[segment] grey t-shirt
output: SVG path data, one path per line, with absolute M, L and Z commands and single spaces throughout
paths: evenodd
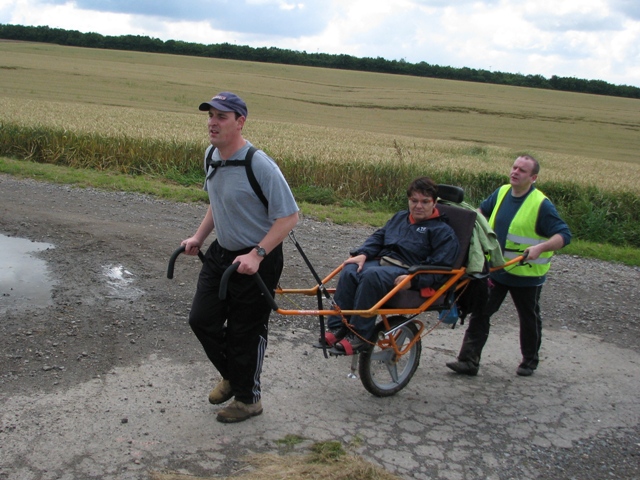
M 203 189 L 208 192 L 213 214 L 216 235 L 219 243 L 223 248 L 234 251 L 258 245 L 276 220 L 293 214 L 299 210 L 292 193 L 277 164 L 259 149 L 254 154 L 252 161 L 252 170 L 268 202 L 268 211 L 255 193 L 249 182 L 245 166 L 219 167 L 213 176 L 213 167 L 207 173 Z M 244 160 L 247 152 L 252 145 L 248 142 L 231 156 L 228 160 Z M 221 160 L 217 148 L 212 155 L 212 161 Z M 211 147 L 205 151 L 205 170 L 206 168 L 206 157 Z

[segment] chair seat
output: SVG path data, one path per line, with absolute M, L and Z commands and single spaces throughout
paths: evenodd
M 428 299 L 421 296 L 419 291 L 413 290 L 401 290 L 394 295 L 384 306 L 384 308 L 404 309 L 417 308 L 419 307 Z M 432 305 L 430 308 L 436 307 L 444 304 L 446 295 L 441 295 Z

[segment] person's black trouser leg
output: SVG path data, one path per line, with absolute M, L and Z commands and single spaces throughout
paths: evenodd
M 510 293 L 518 313 L 520 325 L 520 344 L 521 352 L 523 357 L 521 366 L 533 369 L 537 368 L 539 361 L 539 350 L 541 345 L 542 331 L 542 323 L 539 302 L 542 286 L 537 286 L 533 287 L 511 287 Z
M 477 311 L 472 312 L 470 317 L 469 322 L 458 357 L 458 361 L 469 361 L 478 366 L 480 362 L 482 351 L 489 336 L 491 316 L 498 311 L 505 298 L 509 288 L 497 282 L 493 282 L 490 288 L 488 301 L 485 306 Z
M 189 318 L 190 326 L 201 343 L 208 358 L 218 370 L 223 378 L 229 380 L 236 399 L 245 403 L 256 403 L 261 395 L 260 376 L 267 343 L 268 323 L 270 308 L 252 276 L 235 273 L 230 276 L 226 301 L 220 300 L 218 296 L 221 276 L 225 270 L 238 255 L 246 252 L 229 252 L 214 242 L 205 255 L 205 259 L 200 275 Z M 270 291 L 275 290 L 282 270 L 283 262 L 282 247 L 278 246 L 261 263 L 259 273 Z

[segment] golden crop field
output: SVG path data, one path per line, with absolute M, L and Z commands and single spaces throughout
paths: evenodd
M 434 169 L 456 168 L 506 173 L 517 153 L 526 151 L 538 157 L 542 166 L 541 178 L 597 185 L 604 189 L 640 191 L 640 100 L 392 75 L 167 55 L 77 48 L 44 44 L 0 41 L 0 122 L 57 126 L 74 131 L 90 131 L 107 135 L 205 141 L 206 116 L 196 110 L 199 103 L 221 90 L 232 90 L 246 99 L 249 109 L 246 137 L 275 157 L 338 161 L 345 159 L 367 162 L 414 162 L 427 164 Z

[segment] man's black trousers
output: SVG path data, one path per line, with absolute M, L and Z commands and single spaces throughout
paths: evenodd
M 520 345 L 522 356 L 521 366 L 536 369 L 539 361 L 539 352 L 542 335 L 542 323 L 539 302 L 542 286 L 524 287 L 512 287 L 496 282 L 492 282 L 487 303 L 484 309 L 479 312 L 472 312 L 458 359 L 462 361 L 470 361 L 476 365 L 479 365 L 482 352 L 489 335 L 491 316 L 498 311 L 504 300 L 509 292 L 517 310 L 520 324 Z
M 251 248 L 239 251 L 230 251 L 223 248 L 215 241 L 206 252 L 189 318 L 190 326 L 203 347 L 207 356 L 219 372 L 223 379 L 229 380 L 236 400 L 249 404 L 257 402 L 261 397 L 260 377 L 268 336 L 268 321 L 271 309 L 252 276 L 234 272 L 229 279 L 227 297 L 224 301 L 219 298 L 219 288 L 222 275 L 236 257 L 249 252 Z M 264 258 L 259 267 L 259 274 L 272 294 L 278 283 L 283 267 L 282 244 Z

